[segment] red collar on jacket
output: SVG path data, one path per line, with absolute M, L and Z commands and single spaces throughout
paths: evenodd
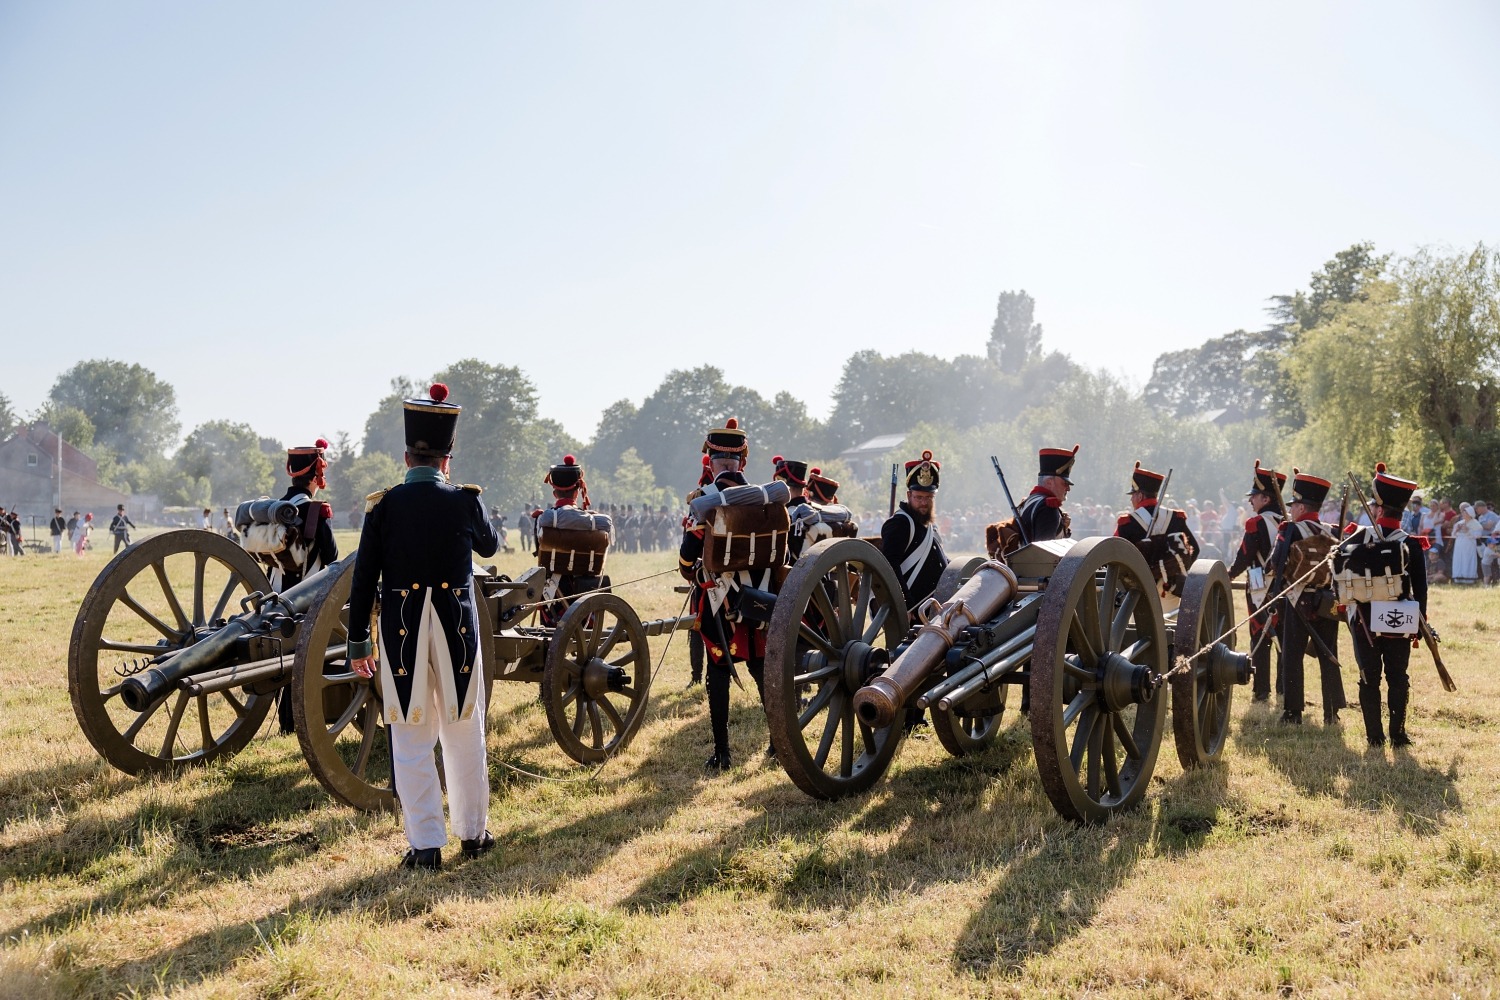
M 1062 504 L 1061 499 L 1055 496 L 1051 491 L 1040 485 L 1033 487 L 1029 496 L 1042 496 L 1046 505 L 1053 508 L 1060 508 Z
M 1401 530 L 1401 525 L 1400 518 L 1380 517 L 1374 522 L 1380 527 L 1387 530 Z
M 1318 511 L 1312 511 L 1296 518 L 1297 522 L 1309 521 L 1321 523 Z

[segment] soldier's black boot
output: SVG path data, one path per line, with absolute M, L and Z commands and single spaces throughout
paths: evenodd
M 1382 726 L 1379 692 L 1369 690 L 1362 684 L 1359 699 L 1361 713 L 1363 717 L 1368 742 L 1370 746 L 1383 746 L 1385 742 L 1385 736 Z
M 1405 725 L 1407 710 L 1408 692 L 1392 690 L 1389 697 L 1390 731 L 1391 742 L 1394 747 L 1406 747 L 1411 745 L 1412 741 L 1406 731 Z
M 689 632 L 689 648 L 691 673 L 688 687 L 703 683 L 703 677 L 705 653 L 704 644 L 701 632 L 695 628 Z
M 727 664 L 709 663 L 707 673 L 707 687 L 712 735 L 715 749 L 713 754 L 705 763 L 705 769 L 711 773 L 719 773 L 730 767 L 728 727 L 730 696 L 730 672 Z

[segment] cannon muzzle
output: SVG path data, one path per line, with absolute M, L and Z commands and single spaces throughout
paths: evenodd
M 317 596 L 343 565 L 341 561 L 308 577 L 283 593 L 268 595 L 252 594 L 242 602 L 244 613 L 229 620 L 225 625 L 154 665 L 125 679 L 121 684 L 120 699 L 132 711 L 144 711 L 164 696 L 182 679 L 227 665 L 239 655 L 246 641 L 252 638 L 278 636 L 286 640 L 294 637 L 301 619 Z
M 887 671 L 864 686 L 854 696 L 854 707 L 861 720 L 873 728 L 884 728 L 896 720 L 899 712 L 935 671 L 944 665 L 947 652 L 962 629 L 994 617 L 1019 590 L 1015 574 L 1002 563 L 992 561 L 984 563 L 947 603 L 938 606 L 931 600 L 917 612 L 923 623 L 917 636 Z

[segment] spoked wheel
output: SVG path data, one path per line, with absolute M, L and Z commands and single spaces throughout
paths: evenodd
M 908 627 L 905 600 L 895 573 L 878 549 L 860 538 L 821 541 L 803 553 L 782 586 L 770 621 L 765 663 L 765 709 L 778 760 L 797 786 L 816 798 L 833 799 L 868 789 L 888 768 L 904 730 L 902 718 L 884 729 L 872 729 L 855 715 L 853 696 L 867 681 L 885 669 Z
M 69 652 L 69 687 L 75 713 L 87 739 L 109 763 L 130 774 L 165 773 L 237 753 L 255 734 L 273 704 L 277 685 L 224 683 L 196 692 L 178 686 L 137 712 L 124 704 L 120 696 L 123 679 L 150 665 L 154 666 L 212 633 L 227 616 L 241 613 L 240 600 L 254 592 L 269 593 L 270 586 L 259 564 L 239 546 L 223 536 L 200 530 L 179 530 L 156 535 L 127 547 L 109 562 L 84 597 L 75 622 Z
M 1004 714 L 1008 685 L 998 684 L 991 691 L 967 700 L 962 704 L 945 711 L 933 705 L 932 710 L 932 728 L 942 746 L 953 756 L 963 756 L 981 751 L 991 745 L 999 734 Z
M 541 695 L 550 728 L 562 751 L 579 763 L 598 764 L 626 747 L 641 724 L 647 707 L 651 677 L 650 655 L 645 630 L 632 606 L 614 594 L 597 593 L 578 599 L 561 619 L 550 640 L 541 685 Z
M 936 586 L 933 597 L 940 603 L 944 603 L 956 593 L 963 583 L 967 582 L 979 568 L 987 561 L 986 557 L 975 556 L 963 561 L 950 563 L 943 572 Z
M 1136 805 L 1144 794 L 1153 771 L 1164 730 L 1167 698 L 1158 690 L 1167 660 L 1164 626 L 1155 584 L 1144 558 L 1131 543 L 1111 536 L 1079 542 L 1060 562 L 1041 601 L 1031 667 L 1032 701 L 1030 716 L 1036 758 L 1044 790 L 1060 814 L 1075 821 L 1096 822 Z
M 1237 641 L 1234 632 L 1224 639 L 1219 639 L 1235 622 L 1229 576 L 1221 561 L 1201 558 L 1194 563 L 1186 579 L 1176 624 L 1174 651 L 1177 657 L 1191 656 L 1215 639 L 1214 649 L 1194 659 L 1188 671 L 1172 678 L 1172 721 L 1178 757 L 1185 770 L 1219 761 L 1228 734 L 1231 703 L 1235 684 L 1244 682 L 1237 667 L 1249 661 L 1232 655 Z M 1248 668 L 1242 674 L 1248 680 Z
M 349 628 L 348 605 L 355 561 L 349 558 L 330 572 L 326 588 L 312 603 L 299 630 L 292 681 L 294 718 L 298 739 L 313 775 L 336 800 L 362 811 L 388 811 L 396 808 L 388 730 L 383 717 L 383 701 L 379 673 L 367 680 L 350 670 L 347 652 Z M 486 601 L 476 600 L 476 622 L 485 681 L 484 698 L 489 703 L 493 631 Z M 372 612 L 372 636 L 379 612 L 378 601 Z

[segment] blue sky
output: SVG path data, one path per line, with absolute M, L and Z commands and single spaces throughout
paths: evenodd
M 145 365 L 176 386 L 184 431 L 211 418 L 238 420 L 289 443 L 346 430 L 355 435 L 394 375 L 424 376 L 463 356 L 520 366 L 539 387 L 542 412 L 586 439 L 609 402 L 647 395 L 670 368 L 712 363 L 768 396 L 788 389 L 825 414 L 844 359 L 854 350 L 982 353 L 1000 291 L 1025 288 L 1036 298 L 1046 346 L 1143 382 L 1156 354 L 1263 321 L 1267 296 L 1305 286 L 1309 273 L 1349 243 L 1372 239 L 1383 252 L 1495 240 L 1500 231 L 1499 7 L 1492 4 L 906 3 L 151 3 L 0 0 L 0 328 L 10 348 L 0 388 L 22 414 L 39 405 L 56 376 L 80 358 L 108 356 Z

